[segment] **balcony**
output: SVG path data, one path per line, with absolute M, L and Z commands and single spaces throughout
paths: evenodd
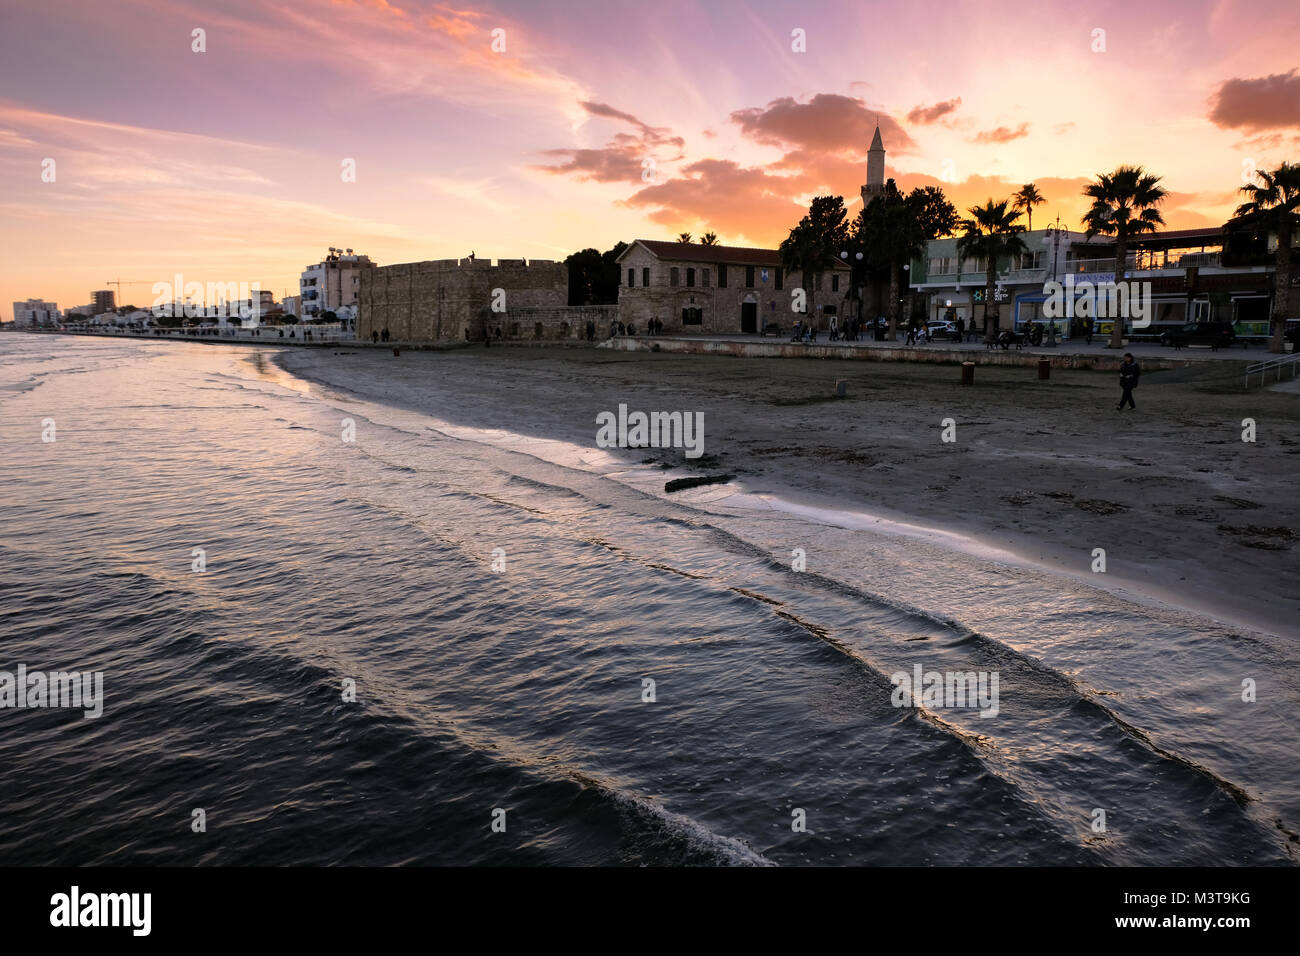
M 1126 256 L 1126 275 L 1156 272 L 1180 272 L 1190 268 L 1221 268 L 1221 254 L 1217 252 L 1194 253 L 1170 256 L 1161 251 L 1152 251 Z M 1114 271 L 1114 257 L 1071 260 L 1063 265 L 1062 272 L 1080 275 L 1099 273 L 1108 274 Z

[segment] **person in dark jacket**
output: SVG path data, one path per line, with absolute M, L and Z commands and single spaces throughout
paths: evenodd
M 1122 390 L 1122 396 L 1116 411 L 1122 411 L 1127 403 L 1129 407 L 1135 410 L 1136 406 L 1132 394 L 1133 389 L 1137 386 L 1141 369 L 1131 353 L 1125 353 L 1123 362 L 1120 368 L 1120 383 Z

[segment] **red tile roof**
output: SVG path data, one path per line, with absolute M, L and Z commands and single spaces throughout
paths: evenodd
M 779 267 L 782 263 L 778 250 L 717 245 L 708 246 L 697 243 L 687 243 L 637 239 L 619 258 L 625 256 L 638 243 L 659 259 L 686 261 Z

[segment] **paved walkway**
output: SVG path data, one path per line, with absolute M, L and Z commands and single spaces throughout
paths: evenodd
M 1195 360 L 1233 360 L 1253 363 L 1268 360 L 1271 356 L 1266 345 L 1237 346 L 1216 350 L 1205 347 L 1188 347 L 1179 349 L 1154 343 L 1140 342 L 1126 345 L 1121 352 L 1131 352 L 1140 362 L 1143 357 Z M 830 342 L 825 333 L 820 333 L 813 345 L 885 350 L 896 349 L 917 349 L 939 351 L 969 351 L 986 349 L 980 339 L 960 343 L 945 341 L 905 346 L 902 336 L 897 342 L 880 342 L 864 340 L 855 342 L 842 341 Z M 1008 351 L 1046 356 L 1065 354 L 1078 355 L 1114 356 L 1116 351 L 1106 347 L 1106 340 L 1097 335 L 1090 346 L 1084 339 L 1059 340 L 1056 348 L 1026 346 L 1018 351 L 1013 345 Z M 661 335 L 676 340 L 755 343 L 792 344 L 787 336 L 766 336 L 733 334 L 689 335 Z M 652 342 L 655 337 L 638 334 L 636 338 L 643 342 Z

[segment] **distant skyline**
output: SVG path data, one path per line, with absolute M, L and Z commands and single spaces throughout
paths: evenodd
M 1077 229 L 1084 183 L 1122 163 L 1143 163 L 1171 192 L 1162 209 L 1170 229 L 1219 224 L 1236 208 L 1244 170 L 1300 159 L 1300 8 L 1291 0 L 1127 3 L 968 3 L 510 2 L 468 5 L 390 0 L 231 0 L 218 4 L 132 0 L 4 0 L 0 46 L 0 233 L 4 236 L 0 304 L 37 296 L 71 308 L 112 279 L 124 280 L 117 303 L 147 306 L 158 281 L 258 282 L 279 299 L 332 244 L 385 263 L 465 256 L 560 259 L 580 248 L 713 230 L 727 245 L 775 245 L 818 193 L 842 194 L 855 214 L 876 118 L 888 152 L 885 172 L 904 188 L 940 184 L 960 210 L 1033 180 L 1049 202 L 1033 210 L 1036 228 L 1060 218 Z M 194 29 L 203 29 L 206 53 L 192 52 Z M 55 160 L 55 182 L 41 181 L 45 159 Z M 345 160 L 355 160 L 356 182 L 341 178 Z M 791 50 L 795 30 L 803 31 L 806 53 Z

